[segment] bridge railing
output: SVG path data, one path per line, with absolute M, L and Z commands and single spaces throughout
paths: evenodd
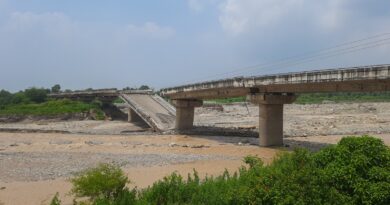
M 355 67 L 333 69 L 311 70 L 313 71 L 294 72 L 278 74 L 258 76 L 228 78 L 219 80 L 208 81 L 163 89 L 161 91 L 165 94 L 189 91 L 209 89 L 228 88 L 247 88 L 261 85 L 280 84 L 293 84 L 304 83 L 327 82 L 354 80 L 367 80 L 386 79 L 390 79 L 390 63 L 385 65 L 378 65 Z

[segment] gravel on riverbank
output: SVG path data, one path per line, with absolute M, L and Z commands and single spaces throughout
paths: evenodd
M 58 152 L 35 152 L 31 153 L 21 152 L 0 152 L 0 181 L 4 182 L 19 181 L 36 181 L 52 179 L 60 177 L 68 177 L 78 172 L 87 168 L 93 167 L 100 163 L 113 163 L 125 168 L 128 167 L 138 167 L 165 166 L 171 164 L 177 164 L 205 160 L 221 160 L 236 159 L 233 157 L 218 155 L 177 154 L 169 154 L 165 153 L 159 154 L 123 154 L 101 153 L 80 153 Z

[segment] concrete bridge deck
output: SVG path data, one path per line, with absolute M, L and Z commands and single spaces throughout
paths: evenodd
M 121 98 L 127 105 L 129 107 L 128 112 L 128 122 L 136 122 L 143 121 L 156 131 L 165 131 L 169 130 L 174 129 L 175 121 L 175 115 L 176 111 L 174 107 L 159 96 L 154 94 L 149 90 L 131 90 L 127 91 L 112 89 L 103 89 L 99 90 L 77 91 L 74 92 L 51 94 L 50 97 L 60 99 L 65 98 L 90 102 L 97 99 L 105 103 L 111 103 L 118 98 Z
M 390 89 L 390 65 L 374 65 L 372 66 L 366 66 L 323 70 L 299 72 L 272 75 L 245 77 L 240 77 L 211 81 L 204 82 L 162 89 L 162 94 L 173 99 L 209 99 L 233 97 L 245 96 L 250 93 L 302 93 L 325 92 L 349 92 L 382 91 L 386 91 Z
M 297 93 L 326 92 L 360 92 L 383 91 L 390 91 L 390 65 L 374 65 L 372 66 L 366 66 L 301 72 L 261 76 L 241 77 L 211 81 L 163 89 L 161 91 L 162 95 L 170 98 L 176 107 L 176 129 L 180 130 L 191 129 L 193 125 L 194 115 L 194 108 L 202 105 L 204 99 L 212 99 L 247 96 L 247 100 L 259 105 L 259 137 L 261 146 L 277 146 L 283 144 L 283 105 L 295 102 Z
M 144 94 L 121 94 L 120 97 L 123 100 L 130 106 L 129 113 L 129 121 L 136 121 L 140 118 L 146 122 L 152 128 L 157 131 L 165 131 L 170 130 L 175 128 L 175 113 L 176 111 L 174 107 L 159 96 L 158 95 Z

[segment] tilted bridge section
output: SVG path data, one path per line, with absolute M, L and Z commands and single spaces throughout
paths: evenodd
M 143 121 L 156 131 L 162 132 L 169 130 L 174 129 L 175 121 L 175 116 L 176 112 L 175 108 L 161 97 L 155 94 L 151 91 L 135 90 L 126 91 L 113 89 L 103 89 L 99 90 L 78 91 L 63 93 L 50 94 L 50 97 L 60 99 L 64 98 L 83 101 L 90 102 L 96 99 L 100 100 L 104 103 L 112 103 L 119 97 L 127 104 L 128 108 L 128 122 L 136 122 Z

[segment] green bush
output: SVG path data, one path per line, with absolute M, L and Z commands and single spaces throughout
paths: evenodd
M 61 205 L 61 200 L 59 198 L 59 193 L 57 192 L 53 198 L 50 203 L 50 205 Z
M 49 92 L 48 90 L 41 88 L 36 88 L 34 87 L 32 88 L 27 89 L 24 91 L 24 95 L 32 102 L 37 103 L 41 103 L 46 101 L 47 95 Z
M 47 98 L 47 94 L 51 92 L 55 93 L 60 92 L 61 88 L 59 84 L 53 86 L 51 90 L 50 89 L 38 88 L 33 87 L 13 94 L 5 90 L 0 90 L 0 115 L 22 115 L 49 116 L 65 114 L 80 113 L 92 111 L 95 115 L 95 119 L 100 120 L 105 120 L 105 115 L 102 109 L 103 103 L 97 100 L 95 100 L 89 103 L 67 100 L 68 99 L 60 100 L 53 100 Z
M 334 191 L 337 195 L 345 196 L 350 203 L 355 204 L 390 204 L 390 152 L 388 147 L 384 145 L 381 140 L 366 136 L 357 138 L 353 137 L 343 138 L 337 146 L 333 146 L 325 149 L 315 155 L 315 161 L 322 177 L 320 183 L 327 186 L 331 186 Z
M 26 97 L 24 92 L 18 92 L 14 94 L 11 93 L 7 91 L 3 90 L 1 90 L 0 93 L 0 110 L 5 108 L 6 106 L 16 104 L 24 103 L 28 103 L 30 100 Z
M 315 154 L 303 149 L 298 149 L 291 153 L 286 152 L 278 155 L 270 165 L 265 165 L 258 157 L 248 156 L 243 160 L 249 165 L 241 167 L 237 173 L 231 174 L 227 171 L 216 177 L 207 177 L 201 181 L 196 171 L 185 180 L 175 172 L 145 189 L 130 191 L 124 187 L 128 180 L 123 174 L 118 167 L 107 165 L 102 165 L 97 168 L 87 170 L 73 180 L 74 187 L 73 191 L 78 196 L 87 196 L 92 198 L 92 203 L 101 205 L 148 204 L 166 205 L 171 204 L 214 204 L 218 205 L 263 204 L 370 204 L 386 205 L 390 203 L 390 149 L 381 140 L 363 135 L 362 137 L 347 137 L 341 140 L 337 145 L 328 147 Z
M 70 180 L 73 185 L 72 192 L 78 197 L 90 197 L 93 202 L 101 204 L 105 202 L 114 201 L 117 199 L 122 197 L 127 194 L 126 184 L 129 183 L 127 176 L 125 176 L 123 172 L 118 166 L 106 164 L 101 164 L 95 168 L 88 169 L 82 172 L 78 173 L 75 177 Z
M 12 99 L 12 103 L 9 104 L 11 105 L 24 104 L 30 103 L 31 102 L 29 98 L 27 98 L 24 92 L 19 92 L 14 94 Z
M 114 103 L 125 103 L 125 101 L 124 100 L 120 98 L 116 98 L 113 102 Z
M 12 102 L 13 95 L 9 92 L 5 90 L 1 90 L 0 93 L 0 109 L 4 108 L 4 107 Z
M 82 102 L 68 100 L 64 99 L 65 100 L 53 100 L 38 104 L 31 103 L 29 104 L 22 104 L 10 105 L 6 106 L 2 109 L 0 109 L 0 115 L 25 115 L 46 116 L 51 116 L 63 114 L 79 113 L 88 112 L 92 109 L 99 115 L 104 115 L 100 108 L 94 105 Z

